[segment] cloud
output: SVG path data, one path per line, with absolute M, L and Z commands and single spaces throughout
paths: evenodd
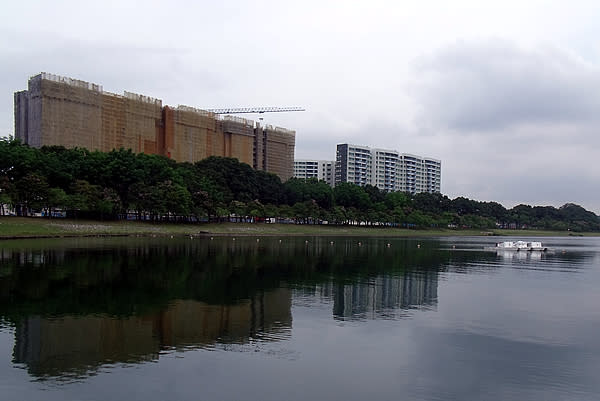
M 447 195 L 499 201 L 509 206 L 520 202 L 561 204 L 569 200 L 600 212 L 600 191 L 595 184 L 600 176 L 593 163 L 600 148 L 600 70 L 591 63 L 600 59 L 597 49 L 597 8 L 595 3 L 549 7 L 538 2 L 493 2 L 483 7 L 469 0 L 454 2 L 452 7 L 432 13 L 430 5 L 419 3 L 392 6 L 387 3 L 334 5 L 309 1 L 310 7 L 270 1 L 248 3 L 232 2 L 196 5 L 176 3 L 168 9 L 125 2 L 82 7 L 78 2 L 62 1 L 49 7 L 12 2 L 4 14 L 11 16 L 0 29 L 0 42 L 5 50 L 0 56 L 4 74 L 0 89 L 0 136 L 13 134 L 13 92 L 26 88 L 28 76 L 44 71 L 98 83 L 108 91 L 120 93 L 125 90 L 159 98 L 167 105 L 187 104 L 198 108 L 260 106 L 304 106 L 307 112 L 244 116 L 296 130 L 297 157 L 332 159 L 336 143 L 349 142 L 434 157 L 442 160 L 442 191 Z M 20 23 L 22 14 L 29 16 L 27 26 Z M 109 21 L 112 28 L 89 21 Z M 538 41 L 550 45 L 530 45 Z
M 600 128 L 600 68 L 589 64 L 566 51 L 547 45 L 525 48 L 507 40 L 490 39 L 483 41 L 462 41 L 451 44 L 418 58 L 413 64 L 413 82 L 410 86 L 410 93 L 416 105 L 415 132 L 419 132 L 424 144 L 429 139 L 430 147 L 439 149 L 443 163 L 442 191 L 452 197 L 465 196 L 476 199 L 497 201 L 508 207 L 523 203 L 559 206 L 568 202 L 577 203 L 596 212 L 600 209 L 600 191 L 594 183 L 600 179 L 600 172 L 594 164 L 600 148 L 600 139 L 597 134 Z
M 421 109 L 420 119 L 422 123 L 465 133 L 476 131 L 499 132 L 516 126 L 525 125 L 563 124 L 568 123 L 579 124 L 599 121 L 600 97 L 600 69 L 587 64 L 570 53 L 554 47 L 544 46 L 528 49 L 520 47 L 510 41 L 491 39 L 486 41 L 468 42 L 458 42 L 419 59 L 414 64 L 417 82 L 413 86 L 413 94 Z

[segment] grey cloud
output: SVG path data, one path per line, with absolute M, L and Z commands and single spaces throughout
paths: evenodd
M 491 137 L 484 135 L 456 136 L 447 138 L 444 145 L 448 148 L 443 158 L 442 191 L 452 197 L 465 196 L 477 199 L 498 201 L 507 207 L 511 207 L 519 203 L 559 206 L 568 202 L 577 203 L 597 213 L 600 209 L 599 196 L 597 185 L 600 174 L 594 163 L 598 153 L 596 144 L 577 144 L 568 135 L 563 138 L 562 144 L 558 139 L 548 145 L 541 130 L 536 144 L 533 135 L 517 133 L 513 136 L 509 133 L 502 137 Z M 520 141 L 519 136 L 527 138 Z
M 508 41 L 490 40 L 479 42 L 459 42 L 418 60 L 415 64 L 417 82 L 414 86 L 414 96 L 422 109 L 421 120 L 437 126 L 459 131 L 495 131 L 525 124 L 536 124 L 575 123 L 598 121 L 598 111 L 600 107 L 600 69 L 592 67 L 567 52 L 551 47 L 540 47 L 529 50 L 523 49 Z
M 414 65 L 415 84 L 410 87 L 412 97 L 419 106 L 415 121 L 419 135 L 424 143 L 430 138 L 430 146 L 439 148 L 443 165 L 442 191 L 450 196 L 465 196 L 477 199 L 498 201 L 510 208 L 518 203 L 559 206 L 567 202 L 577 203 L 597 213 L 600 209 L 599 194 L 596 183 L 600 177 L 594 162 L 600 146 L 598 135 L 600 124 L 600 68 L 590 65 L 567 52 L 554 48 L 541 46 L 531 49 L 521 48 L 511 42 L 496 39 L 476 42 L 459 42 L 422 57 Z
M 142 44 L 115 43 L 111 41 L 81 40 L 57 34 L 28 33 L 20 38 L 22 45 L 9 47 L 0 57 L 5 79 L 0 84 L 0 91 L 5 94 L 0 98 L 0 119 L 4 122 L 0 129 L 0 136 L 12 135 L 13 107 L 13 92 L 27 88 L 27 81 L 29 77 L 43 71 L 93 82 L 104 86 L 104 90 L 121 94 L 125 90 L 159 98 L 166 104 L 176 105 L 181 103 L 199 107 L 212 106 L 210 98 L 205 94 L 217 92 L 225 86 L 226 78 L 221 72 L 209 71 L 205 64 L 194 58 L 194 54 L 187 48 L 181 47 L 149 46 Z M 173 92 L 177 96 L 168 96 Z

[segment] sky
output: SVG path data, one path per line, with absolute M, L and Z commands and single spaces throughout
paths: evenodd
M 286 106 L 304 107 L 307 111 L 242 116 L 296 131 L 296 158 L 334 160 L 337 143 L 352 143 L 441 159 L 442 163 L 442 193 L 452 198 L 461 196 L 484 201 L 497 201 L 509 208 L 519 204 L 560 206 L 572 201 L 600 215 L 600 169 L 596 164 L 600 154 L 600 5 L 599 1 L 488 0 L 418 1 L 168 1 L 24 1 L 4 3 L 0 27 L 0 137 L 14 134 L 13 92 L 26 89 L 28 78 L 42 71 L 101 84 L 105 91 L 122 94 L 124 90 L 162 99 L 164 105 L 186 105 L 200 108 Z

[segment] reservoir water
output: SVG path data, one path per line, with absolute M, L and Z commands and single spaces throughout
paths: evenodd
M 485 252 L 482 247 L 494 244 L 494 237 L 446 238 L 242 237 L 188 238 L 107 238 L 0 241 L 0 400 L 492 400 L 600 400 L 600 238 L 574 237 L 542 239 L 552 252 Z

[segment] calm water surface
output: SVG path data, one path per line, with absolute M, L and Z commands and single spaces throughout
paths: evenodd
M 554 250 L 548 253 L 494 253 L 481 250 L 495 238 L 390 239 L 382 238 L 234 238 L 196 239 L 89 239 L 10 241 L 0 242 L 0 399 L 15 400 L 535 400 L 600 400 L 600 238 L 548 238 L 543 241 Z

